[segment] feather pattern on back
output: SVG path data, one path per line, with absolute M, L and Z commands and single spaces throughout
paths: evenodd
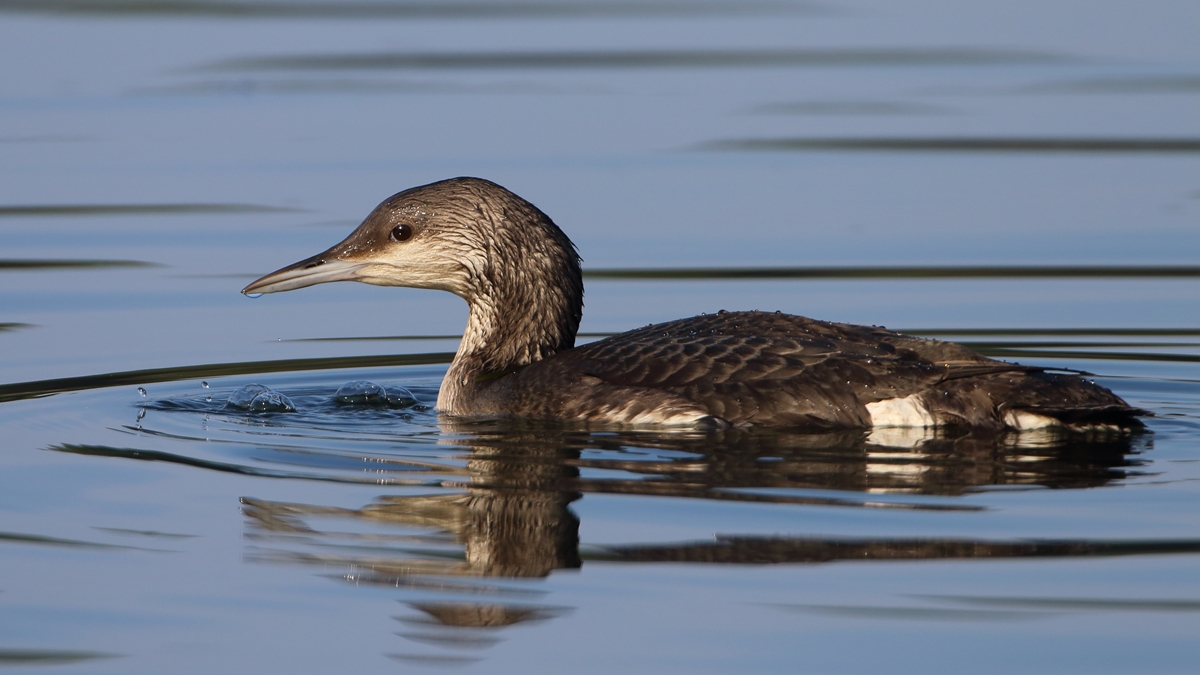
M 1126 419 L 1140 413 L 1106 390 L 1076 376 L 1051 374 L 1039 369 L 989 359 L 957 344 L 907 336 L 880 328 L 824 322 L 792 315 L 760 312 L 721 312 L 644 327 L 566 351 L 515 374 L 505 395 L 527 387 L 545 392 L 559 382 L 591 380 L 591 396 L 571 416 L 588 417 L 584 407 L 600 408 L 605 398 L 624 400 L 651 390 L 669 394 L 678 406 L 737 425 L 780 425 L 832 428 L 873 426 L 869 404 L 916 395 L 935 424 L 998 428 L 1006 426 L 1006 411 L 1025 408 L 1049 417 L 1079 422 Z

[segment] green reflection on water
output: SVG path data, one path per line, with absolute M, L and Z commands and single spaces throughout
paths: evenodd
M 301 209 L 251 204 L 223 203 L 175 203 L 173 204 L 80 204 L 18 205 L 0 206 L 0 217 L 78 216 L 139 215 L 236 213 L 258 213 L 297 212 Z
M 691 268 L 617 268 L 585 269 L 583 273 L 586 278 L 641 280 L 792 279 L 885 279 L 902 278 L 925 279 L 960 278 L 1099 278 L 1122 277 L 1147 278 L 1183 278 L 1200 277 L 1200 266 L 1190 265 L 976 265 L 972 266 L 888 266 L 791 267 Z
M 634 1 L 626 0 L 571 2 L 524 0 L 500 2 L 453 0 L 444 2 L 412 0 L 324 2 L 301 2 L 282 0 L 250 2 L 234 0 L 0 0 L 0 11 L 58 14 L 191 16 L 231 18 L 360 18 L 469 19 L 540 17 L 700 16 L 775 13 L 821 13 L 832 11 L 814 3 L 748 1 L 744 2 L 696 2 L 661 0 Z
M 765 138 L 716 140 L 693 146 L 699 150 L 728 151 L 881 151 L 908 152 L 1009 152 L 1032 153 L 1189 153 L 1200 152 L 1200 138 L 1188 137 L 1166 138 L 1066 137 L 868 137 L 846 138 L 805 138 Z
M 999 49 L 955 48 L 886 48 L 864 49 L 845 48 L 837 49 L 649 50 L 594 50 L 459 52 L 386 52 L 339 54 L 298 54 L 225 59 L 197 68 L 203 71 L 312 71 L 389 70 L 626 69 L 663 68 L 713 68 L 859 66 L 884 67 L 950 65 L 976 65 L 1063 62 L 1065 57 L 1045 53 Z
M 932 595 L 922 595 L 917 597 L 961 604 L 1006 607 L 1016 607 L 1048 609 L 1108 611 L 1194 612 L 1200 611 L 1200 600 L 1182 599 L 1138 599 L 1082 598 L 1018 597 Z
M 198 537 L 198 535 L 174 533 L 163 532 L 154 530 L 138 530 L 122 528 L 93 526 L 93 529 L 115 534 L 160 538 L 179 539 L 186 539 Z
M 58 269 L 84 269 L 107 268 L 151 267 L 166 267 L 162 264 L 143 261 L 127 260 L 71 259 L 0 259 L 0 271 L 12 271 Z
M 0 532 L 0 544 L 19 544 L 86 549 L 98 549 L 102 550 L 113 549 L 152 550 L 139 547 L 116 545 L 70 539 L 51 537 L 26 533 Z
M 37 327 L 33 324 L 14 322 L 7 323 L 0 323 L 0 332 L 5 332 Z
M 45 649 L 0 649 L 0 666 L 15 665 L 45 665 L 64 664 L 96 659 L 117 658 L 124 655 L 119 654 L 89 651 Z
M 1070 81 L 1047 82 L 1019 87 L 1015 91 L 1026 93 L 1050 93 L 1055 94 L 1068 93 L 1105 94 L 1156 94 L 1195 93 L 1200 92 L 1200 76 L 1176 76 L 1166 75 L 1162 76 L 1128 77 L 1109 77 Z

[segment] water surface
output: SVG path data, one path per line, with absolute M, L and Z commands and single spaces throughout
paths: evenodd
M 12 672 L 554 672 L 1194 672 L 1200 660 L 1200 493 L 1200 185 L 1200 72 L 1194 3 L 1034 3 L 550 2 L 64 1 L 0 3 L 0 508 L 0 667 Z M 588 286 L 581 340 L 719 308 L 778 310 L 956 340 L 997 358 L 1079 371 L 1156 415 L 1137 434 L 1071 437 L 882 430 L 821 434 L 765 429 L 706 434 L 440 418 L 431 405 L 466 318 L 463 301 L 445 294 L 342 283 L 250 300 L 237 293 L 248 281 L 338 242 L 384 197 L 407 187 L 457 175 L 481 175 L 517 191 L 551 215 L 580 247 Z M 410 389 L 417 402 L 389 407 L 338 404 L 334 392 L 355 379 Z M 295 412 L 257 413 L 226 407 L 229 394 L 257 382 L 290 398 Z

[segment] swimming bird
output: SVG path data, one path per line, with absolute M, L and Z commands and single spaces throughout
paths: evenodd
M 572 242 L 545 212 L 500 185 L 483 179 L 462 177 L 404 190 L 379 204 L 346 239 L 325 251 L 260 278 L 242 289 L 248 295 L 278 292 L 337 281 L 446 290 L 461 296 L 468 303 L 468 320 L 459 348 L 444 378 L 436 404 L 442 412 L 460 416 L 506 416 L 583 421 L 596 424 L 681 426 L 708 429 L 755 425 L 783 425 L 815 429 L 960 426 L 981 429 L 1064 427 L 1134 427 L 1145 411 L 1130 406 L 1112 392 L 1081 377 L 990 359 L 954 343 L 903 335 L 880 328 L 828 322 L 777 312 L 719 312 L 647 326 L 577 347 L 575 341 L 584 303 L 580 259 Z

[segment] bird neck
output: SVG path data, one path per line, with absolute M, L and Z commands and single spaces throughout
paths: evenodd
M 473 394 L 493 381 L 533 363 L 573 347 L 581 316 L 583 290 L 578 259 L 572 250 L 556 255 L 528 255 L 519 270 L 493 270 L 477 279 L 469 293 L 463 294 L 469 305 L 469 317 L 460 345 L 439 391 L 438 408 L 445 412 L 453 413 L 467 409 L 467 402 Z

